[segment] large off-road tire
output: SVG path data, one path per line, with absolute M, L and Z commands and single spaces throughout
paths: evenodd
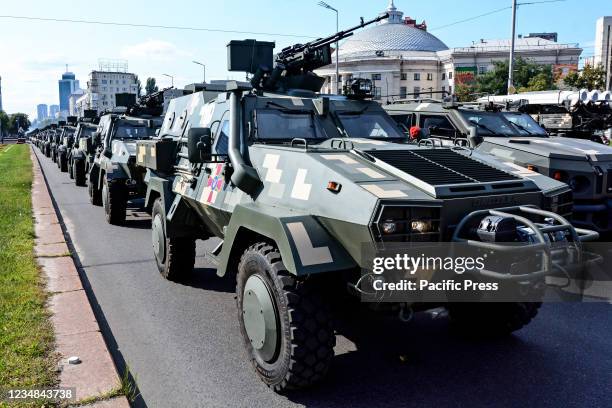
M 70 179 L 74 179 L 74 165 L 72 160 L 69 160 L 68 165 L 68 174 Z
M 196 252 L 195 249 L 196 245 L 195 243 L 196 239 L 192 237 L 169 237 L 167 233 L 166 218 L 165 209 L 161 198 L 157 198 L 152 207 L 152 241 L 155 258 L 158 269 L 162 276 L 169 280 L 179 282 L 190 276 L 194 268 Z
M 541 302 L 509 302 L 507 303 L 452 303 L 447 306 L 452 326 L 462 333 L 472 336 L 500 336 L 507 335 L 522 328 L 531 322 L 536 316 L 541 305 Z
M 65 155 L 60 155 L 59 158 L 59 163 L 60 171 L 62 172 L 66 172 L 68 171 L 68 167 L 67 158 Z
M 85 186 L 86 184 L 86 179 L 85 164 L 82 160 L 78 160 L 78 161 L 73 162 L 73 170 L 75 182 L 76 186 Z
M 238 268 L 236 293 L 241 332 L 251 361 L 259 377 L 270 387 L 279 392 L 286 390 L 305 388 L 316 383 L 325 377 L 333 358 L 335 339 L 331 315 L 328 306 L 321 298 L 312 281 L 301 281 L 287 271 L 283 263 L 278 249 L 268 243 L 262 242 L 249 247 L 242 255 Z
M 114 183 L 109 183 L 106 176 L 103 181 L 102 196 L 103 207 L 105 211 L 106 220 L 109 224 L 116 225 L 120 225 L 125 224 L 127 204 L 127 194 L 124 186 L 118 182 Z
M 93 205 L 97 206 L 101 206 L 102 204 L 102 199 L 101 192 L 97 187 L 97 183 L 93 181 L 88 176 L 88 180 L 87 182 L 88 186 L 88 190 L 90 202 Z

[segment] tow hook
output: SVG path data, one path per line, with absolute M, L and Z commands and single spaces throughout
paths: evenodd
M 407 323 L 411 321 L 414 315 L 414 312 L 412 308 L 405 303 L 401 303 L 399 312 L 398 316 L 400 321 Z

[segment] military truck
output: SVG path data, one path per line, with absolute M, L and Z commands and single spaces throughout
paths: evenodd
M 371 268 L 362 257 L 363 244 L 463 241 L 482 248 L 491 243 L 471 232 L 494 214 L 528 225 L 537 245 L 548 246 L 542 234 L 565 229 L 569 241 L 597 237 L 595 233 L 574 228 L 560 216 L 544 209 L 570 192 L 568 185 L 541 175 L 526 178 L 513 167 L 494 163 L 490 157 L 466 149 L 400 144 L 407 137 L 378 104 L 369 100 L 372 82 L 354 78 L 348 96 L 317 95 L 324 80 L 312 71 L 331 62 L 330 45 L 350 35 L 355 29 L 387 17 L 383 16 L 343 32 L 306 44 L 285 48 L 273 58 L 273 43 L 250 40 L 229 42 L 228 69 L 252 74 L 249 88 L 231 84 L 213 100 L 206 103 L 201 92 L 171 100 L 158 138 L 137 143 L 137 164 L 147 168 L 145 204 L 152 214 L 152 248 L 159 272 L 169 280 L 180 281 L 190 276 L 196 256 L 196 240 L 217 237 L 223 240 L 208 256 L 216 263 L 218 276 L 235 275 L 239 325 L 248 356 L 261 380 L 276 391 L 307 387 L 323 378 L 332 360 L 335 336 L 326 288 L 336 298 L 360 285 L 360 270 Z M 447 303 L 451 318 L 457 323 L 497 332 L 513 332 L 529 322 L 536 314 L 540 303 L 517 302 L 500 304 L 470 304 L 469 308 Z M 514 279 L 541 276 L 534 270 L 522 270 Z M 553 224 L 533 223 L 525 218 L 536 215 L 548 219 Z
M 502 106 L 493 104 L 463 104 L 431 100 L 413 100 L 388 105 L 383 108 L 408 132 L 412 128 L 417 128 L 421 138 L 437 139 L 465 145 L 471 144 L 477 151 L 494 155 L 504 163 L 514 166 L 527 177 L 539 173 L 569 184 L 573 193 L 573 199 L 558 203 L 556 209 L 561 215 L 571 218 L 573 224 L 580 227 L 595 230 L 604 235 L 612 233 L 612 148 L 588 140 L 560 137 L 552 137 L 528 114 L 512 111 L 501 111 Z
M 119 225 L 125 223 L 127 205 L 128 201 L 143 197 L 147 188 L 143 182 L 144 174 L 144 169 L 136 165 L 136 141 L 154 136 L 161 123 L 160 119 L 147 115 L 136 117 L 114 112 L 101 115 L 97 130 L 93 135 L 93 145 L 99 144 L 88 173 L 88 189 L 91 203 L 95 205 L 102 205 L 105 211 L 106 219 L 110 224 Z

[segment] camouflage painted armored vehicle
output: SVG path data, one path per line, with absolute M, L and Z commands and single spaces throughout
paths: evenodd
M 75 141 L 70 155 L 69 170 L 70 176 L 74 179 L 77 186 L 86 186 L 87 175 L 89 170 L 90 165 L 93 161 L 96 149 L 93 142 L 93 134 L 97 129 L 97 116 L 95 110 L 93 113 L 80 119 L 75 132 Z
M 161 120 L 152 117 L 148 118 L 128 116 L 124 114 L 110 113 L 101 116 L 97 130 L 94 134 L 94 145 L 100 139 L 100 145 L 97 149 L 95 156 L 88 173 L 88 187 L 91 203 L 95 205 L 103 205 L 107 221 L 112 224 L 119 225 L 124 223 L 128 201 L 143 197 L 147 187 L 143 183 L 144 169 L 136 166 L 136 140 L 147 139 L 155 135 L 155 131 L 159 128 Z
M 68 172 L 69 168 L 69 163 L 71 159 L 71 154 L 75 139 L 76 125 L 76 117 L 72 118 L 71 116 L 72 121 L 69 121 L 67 125 L 63 127 L 60 137 L 60 143 L 57 148 L 57 158 L 56 162 L 59 169 L 63 172 Z M 71 172 L 69 175 L 72 176 Z
M 55 132 L 57 131 L 57 126 L 56 124 L 52 124 L 46 132 L 45 132 L 43 140 L 41 144 L 41 149 L 46 157 L 51 158 L 51 145 L 53 141 L 55 136 Z
M 53 134 L 49 148 L 50 150 L 50 155 L 53 162 L 56 163 L 58 162 L 58 155 L 59 147 L 62 142 L 62 137 L 63 129 L 66 125 L 66 121 L 58 121 L 58 125 Z
M 513 166 L 499 165 L 474 151 L 397 143 L 406 139 L 397 125 L 376 102 L 366 100 L 372 83 L 354 79 L 349 97 L 316 95 L 324 80 L 311 71 L 331 62 L 330 44 L 351 34 L 352 30 L 310 43 L 287 48 L 272 58 L 273 44 L 253 40 L 233 41 L 228 46 L 229 69 L 253 74 L 250 88 L 232 84 L 214 100 L 206 103 L 201 92 L 171 100 L 158 138 L 137 143 L 137 164 L 147 168 L 145 203 L 152 213 L 152 248 L 161 276 L 174 281 L 188 278 L 194 266 L 197 239 L 222 238 L 222 243 L 208 255 L 217 263 L 217 274 L 235 276 L 239 325 L 248 356 L 260 378 L 276 391 L 305 387 L 323 378 L 332 360 L 335 337 L 327 292 L 337 299 L 359 285 L 361 269 L 372 269 L 362 256 L 363 244 L 464 241 L 481 248 L 491 244 L 471 231 L 494 214 L 532 226 L 525 231 L 544 247 L 546 231 L 567 231 L 561 235 L 579 246 L 580 236 L 594 238 L 597 234 L 575 229 L 559 215 L 541 209 L 570 191 L 566 184 L 538 175 L 525 179 Z M 471 310 L 446 304 L 455 323 L 470 325 L 477 321 L 489 331 L 510 332 L 525 325 L 536 315 L 539 303 L 516 302 L 499 307 L 491 304 L 471 304 Z M 511 279 L 527 279 L 543 275 L 528 268 Z M 520 215 L 550 218 L 550 225 L 532 223 Z M 532 245 L 529 237 L 523 249 Z
M 385 110 L 408 132 L 410 128 L 418 128 L 422 137 L 445 140 L 450 143 L 471 144 L 480 152 L 492 154 L 506 164 L 523 167 L 522 173 L 528 176 L 536 172 L 566 183 L 572 188 L 573 202 L 568 199 L 558 203 L 556 211 L 563 216 L 570 217 L 574 225 L 595 230 L 607 236 L 612 230 L 612 148 L 589 140 L 560 137 L 551 137 L 526 113 L 500 110 L 499 106 L 488 104 L 461 104 L 430 101 L 408 101 L 384 106 Z

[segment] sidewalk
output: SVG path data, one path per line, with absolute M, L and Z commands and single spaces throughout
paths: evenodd
M 56 350 L 60 356 L 60 387 L 76 387 L 76 401 L 99 401 L 85 406 L 92 407 L 117 408 L 128 408 L 129 404 L 125 396 L 117 396 L 120 391 L 120 379 L 105 343 L 66 243 L 64 235 L 56 214 L 37 156 L 31 151 L 33 170 L 32 201 L 36 235 L 35 252 L 38 262 L 47 281 L 47 291 L 51 294 L 49 303 L 56 340 Z M 75 356 L 80 359 L 80 364 L 69 364 L 68 359 Z

